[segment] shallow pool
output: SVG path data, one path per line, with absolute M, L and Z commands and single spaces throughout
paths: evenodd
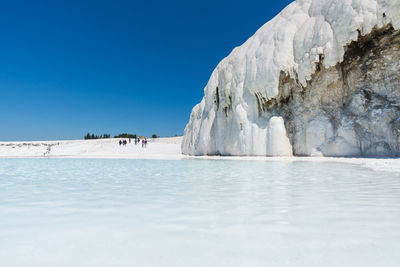
M 400 266 L 400 174 L 374 171 L 358 165 L 323 162 L 297 162 L 197 160 L 164 161 L 152 160 L 30 159 L 0 159 L 0 266 L 53 266 L 279 266 Z

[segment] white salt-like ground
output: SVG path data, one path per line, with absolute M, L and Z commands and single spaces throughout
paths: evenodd
M 370 158 L 339 158 L 317 157 L 232 157 L 206 156 L 197 157 L 182 155 L 181 148 L 182 137 L 171 137 L 167 138 L 148 139 L 148 144 L 146 148 L 142 148 L 141 144 L 135 145 L 133 141 L 125 146 L 119 146 L 118 142 L 120 139 L 79 140 L 59 141 L 6 142 L 0 142 L 0 158 L 89 158 L 144 159 L 156 159 L 169 160 L 192 159 L 223 160 L 248 160 L 255 161 L 306 162 L 332 162 L 357 164 L 374 170 L 381 171 L 400 172 L 400 159 L 394 158 L 384 158 L 380 159 Z M 49 146 L 51 146 L 50 153 L 46 153 Z
M 125 146 L 120 146 L 118 142 L 125 139 L 109 139 L 87 140 L 52 141 L 18 142 L 0 142 L 0 158 L 29 158 L 33 157 L 82 158 L 130 158 L 153 159 L 177 159 L 182 158 L 180 144 L 183 137 L 172 137 L 166 138 L 148 139 L 148 143 L 146 148 L 142 148 L 141 144 L 134 145 L 134 140 Z M 49 146 L 51 150 L 48 152 Z

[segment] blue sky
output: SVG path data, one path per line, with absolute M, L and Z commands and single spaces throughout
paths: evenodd
M 1 2 L 0 18 L 0 141 L 21 140 L 80 139 L 88 132 L 116 134 L 122 132 L 150 135 L 154 133 L 163 136 L 182 134 L 194 105 L 201 101 L 203 90 L 214 68 L 233 48 L 242 44 L 261 26 L 276 15 L 292 1 L 177 1 L 16 1 Z

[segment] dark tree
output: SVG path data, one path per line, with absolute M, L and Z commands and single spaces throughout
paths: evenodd
M 129 138 L 134 139 L 138 136 L 135 134 L 122 133 L 113 137 L 116 138 Z

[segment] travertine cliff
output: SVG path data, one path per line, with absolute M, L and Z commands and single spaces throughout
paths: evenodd
M 194 108 L 189 123 L 186 128 L 182 146 L 183 153 L 194 155 L 259 155 L 272 156 L 295 155 L 354 156 L 400 156 L 400 0 L 303 0 L 292 3 L 280 14 L 265 25 L 241 47 L 237 48 L 218 65 L 205 89 L 205 96 L 201 103 Z

